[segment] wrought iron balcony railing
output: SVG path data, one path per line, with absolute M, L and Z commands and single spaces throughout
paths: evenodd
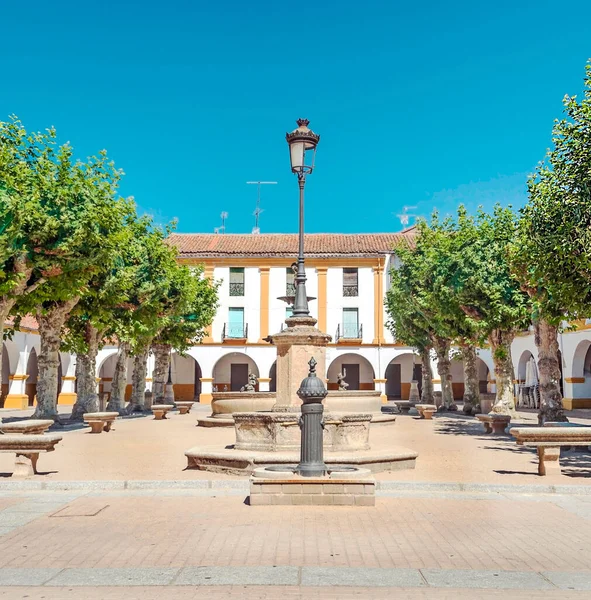
M 286 296 L 295 296 L 296 291 L 296 287 L 295 283 L 289 283 L 289 281 L 286 285 Z
M 335 339 L 336 343 L 341 339 L 362 339 L 363 335 L 363 330 L 362 325 L 350 324 L 338 324 Z
M 343 287 L 343 297 L 357 297 L 358 295 L 358 284 L 344 284 Z
M 223 328 L 222 335 L 222 341 L 229 339 L 248 339 L 248 324 L 239 324 L 225 323 Z
M 230 282 L 229 287 L 229 295 L 232 296 L 244 296 L 244 292 L 245 288 L 244 283 L 242 283 Z

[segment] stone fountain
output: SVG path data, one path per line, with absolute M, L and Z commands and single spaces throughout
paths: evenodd
M 229 473 L 250 474 L 261 468 L 268 474 L 267 467 L 294 474 L 290 466 L 299 463 L 301 440 L 300 424 L 306 421 L 298 391 L 304 380 L 309 378 L 309 365 L 313 364 L 321 374 L 326 372 L 326 347 L 332 338 L 316 328 L 316 321 L 309 313 L 305 282 L 303 221 L 304 207 L 303 200 L 305 176 L 312 172 L 313 163 L 306 164 L 307 153 L 315 150 L 319 137 L 308 129 L 308 120 L 298 120 L 298 129 L 287 135 L 292 163 L 292 171 L 298 175 L 300 195 L 299 260 L 293 265 L 296 284 L 293 315 L 285 321 L 287 328 L 265 339 L 277 347 L 275 402 L 271 410 L 251 412 L 232 412 L 237 442 L 230 447 L 195 447 L 185 452 L 189 468 Z M 333 412 L 328 405 L 322 424 L 318 429 L 323 439 L 324 461 L 327 471 L 350 472 L 356 477 L 361 467 L 366 473 L 414 468 L 418 453 L 407 449 L 391 447 L 385 450 L 372 450 L 369 441 L 371 412 L 349 413 Z M 259 398 L 252 396 L 243 400 L 253 402 Z M 374 392 L 376 398 L 379 403 L 379 392 Z M 316 385 L 319 380 L 314 373 Z
M 226 448 L 196 447 L 185 452 L 188 462 L 188 468 L 236 474 L 251 474 L 256 468 L 297 463 L 299 454 L 301 403 L 297 391 L 302 381 L 308 374 L 308 363 L 314 357 L 319 372 L 325 371 L 326 346 L 332 338 L 316 328 L 316 319 L 309 317 L 292 317 L 286 320 L 287 327 L 266 339 L 277 347 L 277 393 L 234 392 L 217 394 L 218 415 L 226 415 L 235 429 L 236 441 L 234 445 Z M 373 417 L 372 412 L 351 412 L 342 410 L 348 401 L 345 396 L 356 392 L 333 392 L 338 409 L 333 411 L 325 401 L 323 440 L 327 465 L 343 465 L 363 467 L 372 472 L 378 472 L 414 468 L 417 452 L 394 447 L 386 450 L 372 450 L 370 443 L 370 425 Z M 260 410 L 262 402 L 266 404 L 266 410 Z M 256 405 L 257 411 L 248 410 Z M 225 418 L 213 416 L 211 420 Z

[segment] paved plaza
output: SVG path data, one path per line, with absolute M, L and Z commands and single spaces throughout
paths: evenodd
M 436 416 L 431 422 L 401 415 L 394 424 L 373 426 L 371 438 L 372 447 L 401 446 L 419 451 L 416 470 L 379 474 L 375 508 L 321 507 L 249 507 L 247 478 L 185 469 L 184 450 L 197 444 L 223 446 L 234 442 L 234 429 L 195 428 L 196 417 L 208 410 L 204 406 L 185 416 L 174 414 L 167 422 L 145 417 L 118 420 L 109 434 L 91 435 L 87 427 L 64 430 L 64 439 L 55 452 L 40 457 L 40 476 L 21 481 L 10 478 L 13 455 L 0 456 L 0 598 L 91 598 L 104 599 L 163 598 L 334 598 L 588 598 L 591 591 L 591 496 L 588 453 L 570 452 L 563 456 L 564 475 L 541 478 L 537 476 L 536 457 L 533 451 L 517 447 L 512 437 L 484 435 L 481 424 L 462 415 Z M 520 413 L 517 422 L 535 424 L 534 413 Z M 586 423 L 589 415 L 579 410 L 573 420 Z M 2 411 L 6 420 L 18 414 Z
M 113 487 L 121 487 L 122 482 L 151 481 L 194 481 L 213 478 L 227 480 L 246 478 L 186 469 L 187 460 L 183 452 L 196 446 L 220 449 L 235 442 L 234 428 L 210 428 L 196 427 L 196 419 L 211 412 L 209 406 L 199 405 L 186 415 L 172 414 L 168 420 L 157 421 L 151 416 L 118 419 L 109 433 L 91 435 L 86 425 L 62 431 L 64 438 L 54 452 L 40 455 L 38 467 L 43 476 L 34 478 L 34 484 L 52 486 L 61 481 L 83 481 L 112 482 Z M 563 475 L 540 478 L 537 474 L 537 457 L 534 449 L 517 446 L 514 438 L 508 435 L 496 436 L 484 434 L 482 425 L 474 418 L 457 413 L 436 416 L 430 421 L 407 415 L 398 415 L 395 424 L 372 425 L 370 440 L 372 449 L 407 448 L 419 452 L 416 469 L 377 474 L 378 481 L 409 483 L 473 484 L 546 486 L 551 485 L 590 485 L 589 453 L 569 452 L 562 457 Z M 14 455 L 0 452 L 0 475 L 8 476 L 13 471 Z M 511 424 L 537 425 L 537 413 L 521 411 Z M 570 414 L 572 422 L 591 424 L 591 411 L 580 410 Z M 4 421 L 26 416 L 30 411 L 0 411 Z
M 591 496 L 497 493 L 396 492 L 379 494 L 375 508 L 319 507 L 247 507 L 243 494 L 229 488 L 213 490 L 167 489 L 155 490 L 2 492 L 0 496 L 0 596 L 8 598 L 159 598 L 164 597 L 207 598 L 387 598 L 395 592 L 397 598 L 507 597 L 520 598 L 585 598 L 591 592 Z

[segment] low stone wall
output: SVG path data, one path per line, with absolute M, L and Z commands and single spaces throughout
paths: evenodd
M 357 481 L 318 479 L 311 481 L 287 481 L 267 479 L 260 480 L 252 479 L 251 481 L 249 502 L 251 506 L 278 505 L 328 505 L 351 506 L 375 506 L 375 480 L 371 479 Z
M 270 411 L 276 403 L 276 392 L 213 392 L 212 397 L 212 418 L 227 418 L 234 413 L 247 412 L 263 412 Z M 327 412 L 336 413 L 380 413 L 382 405 L 380 391 L 361 391 L 329 391 L 323 403 Z
M 211 405 L 213 418 L 228 418 L 234 413 L 247 412 L 270 411 L 276 403 L 276 394 L 273 392 L 213 392 Z

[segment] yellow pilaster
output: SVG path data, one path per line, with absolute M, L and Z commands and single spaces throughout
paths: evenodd
M 374 335 L 373 344 L 379 344 L 383 343 L 383 328 L 384 324 L 383 313 L 383 276 L 384 266 L 383 261 L 380 257 L 378 264 L 373 267 L 374 281 Z
M 265 266 L 259 268 L 260 276 L 260 337 L 259 342 L 262 342 L 269 334 L 269 281 L 270 267 Z
M 318 289 L 318 327 L 322 332 L 326 332 L 327 322 L 327 267 L 317 267 Z
M 204 277 L 213 282 L 214 276 L 214 267 L 212 266 L 206 265 L 204 269 Z M 212 327 L 211 325 L 206 328 L 205 335 L 203 339 L 203 343 L 213 343 L 212 332 Z

